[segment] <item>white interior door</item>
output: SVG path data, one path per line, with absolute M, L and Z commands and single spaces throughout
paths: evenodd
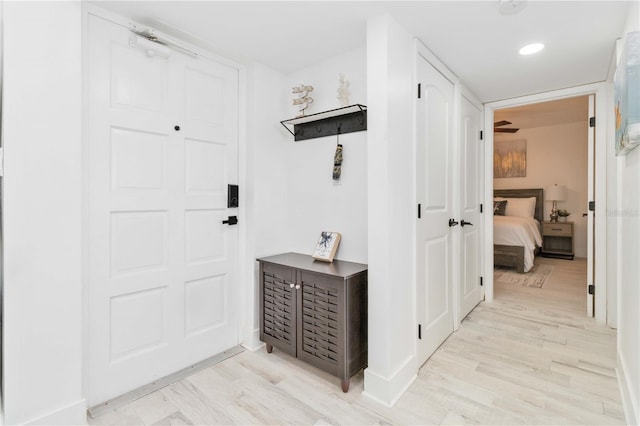
M 587 308 L 587 314 L 590 318 L 594 316 L 594 291 L 589 291 L 590 286 L 594 285 L 595 269 L 595 219 L 595 211 L 592 211 L 587 205 L 587 281 L 586 286 Z M 589 123 L 588 126 L 588 201 L 595 201 L 595 126 L 591 127 Z M 595 117 L 595 95 L 590 95 L 588 101 L 588 113 L 587 122 L 588 124 L 591 117 Z
M 417 200 L 420 212 L 416 227 L 417 234 L 416 239 L 417 320 L 419 329 L 418 348 L 418 358 L 421 365 L 450 334 L 454 328 L 452 289 L 452 234 L 455 230 L 449 227 L 449 219 L 453 218 L 452 164 L 453 144 L 453 113 L 454 85 L 419 55 L 417 67 L 417 76 L 421 89 L 421 96 L 417 99 L 416 112 L 416 148 Z
M 214 355 L 238 344 L 237 228 L 221 224 L 228 214 L 238 214 L 226 206 L 227 183 L 237 183 L 238 95 L 238 74 L 236 69 L 200 57 L 196 58 L 174 51 L 167 59 L 129 46 L 132 33 L 124 28 L 91 15 L 89 21 L 89 121 L 88 125 L 89 221 L 89 406 L 95 405 Z
M 480 133 L 482 122 L 482 110 L 464 96 L 462 96 L 461 110 L 460 135 L 461 188 L 459 192 L 460 198 L 461 221 L 462 228 L 460 250 L 460 265 L 461 271 L 459 285 L 459 308 L 461 321 L 482 299 L 482 288 L 480 284 L 480 276 L 481 254 L 480 250 L 481 238 L 481 227 L 480 198 L 483 193 L 482 189 L 481 158 L 482 149 L 480 137 Z

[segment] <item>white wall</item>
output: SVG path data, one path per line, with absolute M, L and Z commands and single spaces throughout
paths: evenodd
M 242 344 L 252 350 L 262 345 L 259 339 L 258 304 L 258 264 L 255 259 L 284 252 L 290 251 L 289 207 L 290 199 L 288 191 L 289 175 L 287 171 L 287 150 L 291 142 L 287 137 L 288 133 L 279 123 L 287 112 L 285 106 L 287 95 L 284 75 L 261 64 L 253 64 L 247 68 L 247 134 L 245 150 L 244 183 L 241 187 L 243 193 L 240 210 L 244 216 L 240 217 L 245 237 L 246 254 L 241 262 L 241 268 L 247 272 L 246 281 L 243 285 L 245 295 L 243 299 L 244 319 L 242 337 Z
M 4 401 L 4 419 L 7 424 L 43 423 L 48 424 L 79 424 L 85 422 L 85 404 L 82 396 L 81 225 L 81 13 L 80 2 L 3 2 L 4 25 L 3 138 L 5 147 L 4 216 L 4 268 L 5 285 L 3 345 Z
M 369 109 L 367 150 L 368 164 L 368 205 L 369 325 L 369 352 L 368 367 L 365 371 L 365 394 L 387 404 L 393 404 L 415 377 L 417 370 L 415 355 L 415 294 L 414 275 L 415 237 L 413 233 L 415 205 L 415 186 L 413 130 L 413 89 L 414 43 L 412 37 L 387 14 L 369 20 L 367 26 L 367 97 Z
M 618 374 L 620 379 L 622 395 L 628 424 L 638 424 L 640 420 L 640 265 L 640 184 L 640 148 L 636 148 L 625 156 L 616 158 L 616 169 L 607 173 L 616 173 L 618 189 L 616 211 L 609 211 L 609 215 L 617 219 L 617 262 L 612 267 L 617 267 L 618 292 Z M 639 20 L 640 12 L 639 3 L 635 2 L 631 5 L 625 33 L 640 30 Z M 609 133 L 613 144 L 613 128 Z
M 495 141 L 527 139 L 527 176 L 519 178 L 499 178 L 493 180 L 494 189 L 517 188 L 546 188 L 554 184 L 566 185 L 568 193 L 567 200 L 558 202 L 558 209 L 565 209 L 572 213 L 567 220 L 574 222 L 574 240 L 576 257 L 587 258 L 587 218 L 581 215 L 587 212 L 588 156 L 588 129 L 585 121 L 552 126 L 522 129 L 517 134 L 496 134 Z M 548 220 L 552 205 L 552 201 L 545 201 L 544 212 L 544 220 Z
M 259 280 L 257 258 L 290 251 L 310 254 L 322 230 L 340 231 L 342 238 L 336 259 L 367 263 L 367 227 L 366 132 L 352 133 L 339 137 L 344 150 L 343 173 L 337 185 L 332 179 L 333 160 L 336 143 L 336 137 L 327 137 L 295 142 L 292 135 L 279 123 L 298 114 L 292 103 L 291 88 L 303 82 L 315 86 L 312 95 L 314 102 L 307 115 L 339 107 L 336 91 L 340 72 L 351 81 L 351 103 L 366 103 L 366 60 L 364 47 L 323 61 L 302 70 L 286 75 L 261 64 L 251 64 L 247 70 L 247 116 L 248 128 L 246 144 L 244 203 L 244 219 L 246 252 L 241 266 L 246 272 L 244 318 L 242 344 L 252 349 L 260 347 L 257 297 Z
M 332 179 L 333 163 L 337 137 L 330 136 L 295 142 L 289 133 L 287 140 L 287 162 L 283 172 L 288 176 L 289 216 L 288 225 L 291 251 L 311 253 L 321 231 L 337 231 L 343 235 L 336 255 L 336 259 L 367 263 L 367 131 L 340 135 L 340 142 L 343 146 L 342 174 L 339 182 Z M 294 96 L 290 88 L 303 83 L 313 85 L 314 91 L 310 93 L 314 101 L 306 113 L 311 114 L 341 107 L 337 98 L 338 78 L 342 72 L 350 83 L 350 104 L 360 103 L 366 105 L 366 50 L 362 47 L 298 71 L 287 76 L 287 84 L 280 92 L 287 94 L 288 116 L 280 119 L 291 118 L 297 115 L 297 110 L 290 104 Z

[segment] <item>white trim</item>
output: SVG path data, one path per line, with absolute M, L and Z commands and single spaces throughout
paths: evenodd
M 89 245 L 90 241 L 89 226 L 89 196 L 90 192 L 89 183 L 89 159 L 88 140 L 89 134 L 89 88 L 88 43 L 89 31 L 88 20 L 89 14 L 88 9 L 89 5 L 85 2 L 81 2 L 81 25 L 82 37 L 81 42 L 82 62 L 81 103 L 82 107 L 81 116 L 81 133 L 82 137 L 81 148 L 81 171 L 82 175 L 81 200 L 81 215 L 82 219 L 81 228 L 81 298 L 82 338 L 81 395 L 86 398 L 89 392 L 89 355 L 90 341 L 89 322 L 90 318 L 89 299 Z
M 606 153 L 608 125 L 608 87 L 605 82 L 591 84 L 493 102 L 485 104 L 485 129 L 493 129 L 494 110 L 541 102 L 592 94 L 596 95 L 596 139 L 595 172 L 597 176 L 595 191 L 596 197 L 596 217 L 603 218 L 596 221 L 595 240 L 596 253 L 606 253 L 606 216 L 607 208 L 606 185 L 606 166 L 607 158 Z M 606 323 L 607 291 L 607 269 L 606 256 L 595 256 L 595 317 L 598 323 Z M 491 205 L 493 197 L 493 179 L 492 175 L 493 147 L 494 140 L 492 132 L 485 132 L 485 194 L 484 199 L 485 205 Z M 490 303 L 493 299 L 493 259 L 488 255 L 484 262 L 485 292 L 485 300 Z M 485 215 L 484 225 L 486 230 L 484 242 L 484 252 L 493 253 L 493 227 L 491 215 Z
M 417 171 L 415 165 L 415 161 L 417 150 L 417 110 L 418 100 L 416 94 L 412 104 L 412 144 L 411 149 L 412 151 L 413 163 L 410 168 L 412 174 L 411 178 L 412 186 L 411 190 L 413 205 L 417 208 L 418 203 L 416 186 L 417 184 Z M 417 260 L 417 213 L 412 221 L 411 236 L 411 277 L 412 294 L 417 298 L 417 280 L 416 276 Z M 414 44 L 413 46 L 414 52 L 412 60 L 412 87 L 417 91 L 419 82 L 418 75 L 418 53 L 422 44 L 418 38 L 414 38 Z M 413 320 L 414 330 L 418 330 L 418 318 L 417 303 L 412 303 L 411 307 Z M 417 355 L 418 349 L 418 341 L 417 336 L 413 340 L 413 353 Z M 419 371 L 419 366 L 414 371 Z
M 617 369 L 616 369 L 618 381 L 626 422 L 629 425 L 637 425 L 640 421 L 640 415 L 638 403 L 640 396 L 638 395 L 634 395 L 633 390 L 630 385 L 631 381 L 628 375 L 628 370 L 626 367 L 626 363 L 621 351 L 618 351 L 617 364 Z
M 454 218 L 461 220 L 462 216 L 462 209 L 460 201 L 462 189 L 461 162 L 461 140 L 460 135 L 462 95 L 461 83 L 457 79 L 454 84 L 453 113 L 453 142 L 451 163 L 452 171 L 452 213 Z M 462 250 L 462 226 L 457 226 L 452 231 L 452 240 L 451 279 L 450 283 L 452 290 L 453 332 L 457 331 L 462 320 L 460 307 L 461 299 L 460 289 L 461 275 L 461 258 L 460 254 Z
M 265 346 L 265 343 L 260 340 L 260 328 L 244 327 L 241 334 L 241 346 L 246 349 L 250 351 L 254 352 Z
M 369 367 L 364 370 L 366 389 L 361 394 L 375 401 L 388 407 L 392 407 L 406 391 L 417 377 L 417 359 L 415 355 L 411 355 L 394 373 L 387 377 L 381 375 L 375 372 Z
M 417 50 L 417 55 L 421 56 L 439 72 L 446 78 L 455 85 L 457 85 L 459 81 L 458 77 L 454 73 L 432 52 L 426 46 L 422 41 L 415 37 Z
M 24 424 L 29 425 L 83 425 L 87 424 L 86 413 L 87 412 L 86 401 L 82 399 L 49 413 L 25 422 Z

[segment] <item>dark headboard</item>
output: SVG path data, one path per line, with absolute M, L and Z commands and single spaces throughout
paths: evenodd
M 494 189 L 494 197 L 515 198 L 523 198 L 536 197 L 536 206 L 534 216 L 534 218 L 540 222 L 544 221 L 544 205 L 543 188 L 534 188 L 532 189 Z

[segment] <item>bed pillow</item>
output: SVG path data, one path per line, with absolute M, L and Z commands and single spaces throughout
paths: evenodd
M 531 197 L 527 198 L 506 198 L 507 202 L 505 213 L 506 216 L 513 216 L 529 218 L 533 218 L 535 213 L 536 197 Z
M 494 201 L 493 208 L 494 215 L 505 216 L 506 208 L 507 204 L 507 200 L 503 200 L 499 201 Z

